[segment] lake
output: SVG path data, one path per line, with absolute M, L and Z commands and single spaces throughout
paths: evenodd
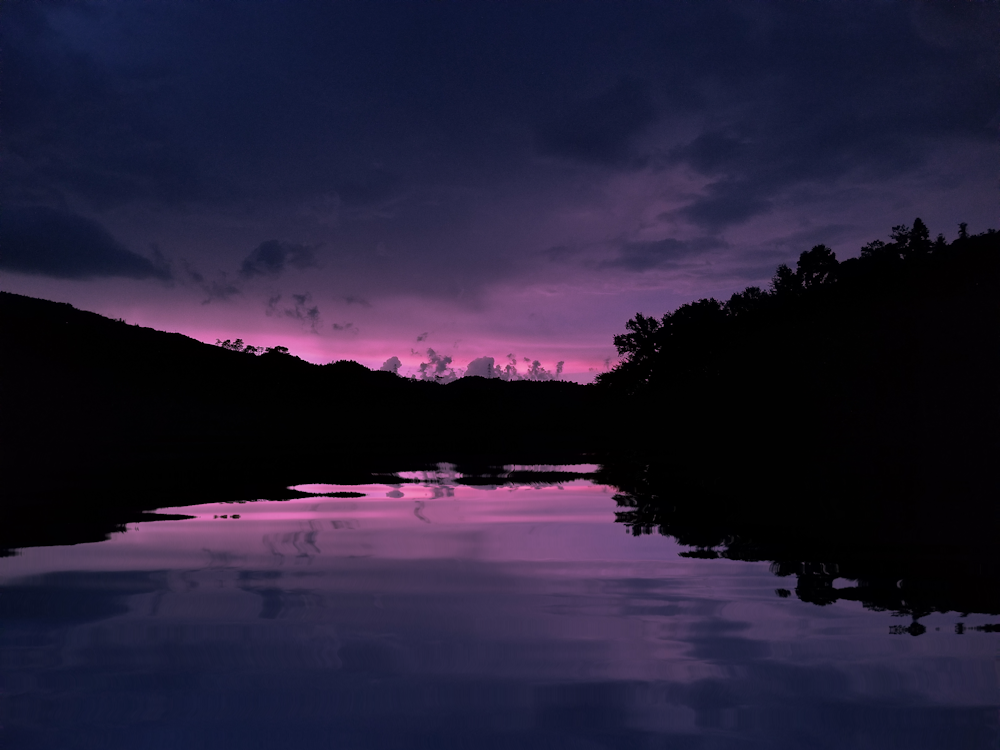
M 1000 638 L 989 615 L 933 612 L 921 618 L 922 634 L 913 638 L 909 620 L 847 600 L 821 606 L 792 597 L 767 563 L 680 556 L 687 549 L 660 535 L 633 536 L 616 518 L 615 490 L 586 478 L 470 485 L 447 464 L 432 472 L 413 472 L 363 485 L 303 484 L 291 500 L 179 506 L 162 512 L 190 518 L 134 523 L 102 543 L 27 548 L 0 561 L 0 746 L 12 748 L 266 748 L 296 746 L 346 748 L 997 748 Z

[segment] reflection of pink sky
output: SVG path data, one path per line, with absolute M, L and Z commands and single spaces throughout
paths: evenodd
M 94 625 L 110 641 L 148 638 L 158 624 L 177 623 L 187 634 L 211 627 L 273 628 L 274 620 L 259 620 L 262 600 L 255 587 L 290 590 L 281 627 L 336 628 L 341 632 L 430 633 L 442 644 L 467 642 L 470 637 L 487 647 L 451 660 L 423 663 L 424 671 L 549 680 L 598 679 L 691 681 L 727 675 L 725 665 L 693 654 L 692 639 L 716 637 L 702 631 L 705 622 L 761 644 L 769 660 L 825 668 L 831 661 L 852 671 L 859 693 L 882 696 L 885 669 L 910 686 L 932 685 L 934 700 L 975 705 L 996 692 L 996 682 L 977 675 L 992 646 L 988 639 L 925 637 L 885 640 L 890 617 L 845 601 L 824 608 L 775 596 L 774 588 L 793 583 L 775 578 L 764 563 L 682 558 L 674 541 L 658 536 L 633 537 L 613 519 L 616 507 L 609 488 L 578 480 L 559 486 L 481 488 L 450 484 L 446 477 L 427 484 L 316 485 L 314 489 L 365 493 L 361 498 L 308 497 L 289 501 L 212 504 L 164 510 L 195 516 L 191 520 L 139 523 L 107 542 L 28 550 L 0 562 L 0 584 L 61 571 L 151 571 L 163 585 L 159 593 L 131 598 L 127 615 Z M 949 615 L 930 615 L 923 624 L 951 631 Z M 945 660 L 960 678 L 944 684 L 937 673 Z M 495 663 L 496 652 L 538 654 Z

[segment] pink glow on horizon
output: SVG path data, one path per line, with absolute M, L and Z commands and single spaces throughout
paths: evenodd
M 352 334 L 333 330 L 332 325 L 338 321 L 333 306 L 316 334 L 306 329 L 296 320 L 266 316 L 249 299 L 201 304 L 188 293 L 156 283 L 119 279 L 103 280 L 99 287 L 85 282 L 7 274 L 3 286 L 6 291 L 71 304 L 80 309 L 161 331 L 176 332 L 214 346 L 217 340 L 238 339 L 256 346 L 286 346 L 293 355 L 319 365 L 342 359 L 355 360 L 375 371 L 393 355 L 404 363 L 398 374 L 409 377 L 427 358 L 427 348 L 453 358 L 452 366 L 464 370 L 472 360 L 488 355 L 503 367 L 509 354 L 515 355 L 520 373 L 536 358 L 548 371 L 554 371 L 559 360 L 565 362 L 562 379 L 589 382 L 616 359 L 612 339 L 631 315 L 609 310 L 622 304 L 611 294 L 570 304 L 567 298 L 524 292 L 515 298 L 502 296 L 483 308 L 472 308 L 407 297 L 375 301 L 370 308 L 355 308 L 340 323 L 353 322 L 358 331 Z

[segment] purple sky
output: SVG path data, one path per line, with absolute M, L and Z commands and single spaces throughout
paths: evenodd
M 0 287 L 211 341 L 239 337 L 253 344 L 284 345 L 311 362 L 351 358 L 373 367 L 396 355 L 408 374 L 434 349 L 462 366 L 479 356 L 537 358 L 550 370 L 563 359 L 567 376 L 586 382 L 615 353 L 611 338 L 636 311 L 658 315 L 686 301 L 767 283 L 775 267 L 822 241 L 843 258 L 917 215 L 951 240 L 962 220 L 975 232 L 998 226 L 1000 7 L 994 2 L 625 2 L 475 3 L 161 2 L 40 3 L 9 0 L 0 7 L 0 119 L 3 163 L 0 190 Z

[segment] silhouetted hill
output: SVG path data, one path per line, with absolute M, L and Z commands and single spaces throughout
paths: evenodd
M 365 476 L 372 471 L 393 471 L 443 461 L 551 463 L 597 449 L 604 430 L 592 429 L 599 414 L 595 388 L 566 382 L 508 382 L 469 377 L 446 385 L 402 378 L 345 361 L 319 366 L 276 351 L 257 356 L 114 320 L 57 303 L 0 292 L 0 343 L 6 353 L 0 364 L 3 393 L 3 511 L 25 513 L 49 506 L 57 516 L 75 503 L 105 508 L 145 509 L 202 498 L 280 496 L 287 484 L 308 481 L 308 476 Z

